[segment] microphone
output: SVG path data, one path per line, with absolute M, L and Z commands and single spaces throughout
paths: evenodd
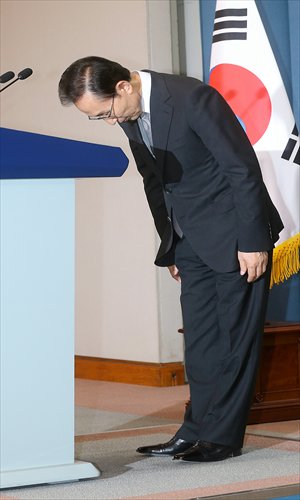
M 27 78 L 32 75 L 33 71 L 31 68 L 26 68 L 24 69 L 20 72 L 18 74 L 18 79 L 23 80 Z
M 5 73 L 0 76 L 0 83 L 5 83 L 12 79 L 13 77 L 14 79 L 15 73 L 11 71 L 9 71 Z
M 4 91 L 6 89 L 19 80 L 23 80 L 27 78 L 32 75 L 33 71 L 31 68 L 26 68 L 24 69 L 18 73 L 17 78 L 16 78 L 2 89 L 0 89 L 0 92 Z M 10 77 L 6 82 L 7 81 L 13 77 Z

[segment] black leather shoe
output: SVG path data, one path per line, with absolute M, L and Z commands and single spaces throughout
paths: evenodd
M 139 447 L 136 451 L 139 453 L 152 456 L 172 456 L 183 452 L 194 446 L 195 442 L 189 442 L 182 439 L 177 438 L 174 436 L 171 440 L 165 443 L 149 446 Z
M 233 448 L 229 446 L 220 445 L 206 442 L 202 441 L 198 441 L 193 447 L 189 449 L 184 452 L 176 454 L 172 460 L 180 460 L 195 462 L 209 462 L 225 460 L 225 459 L 238 456 L 242 454 L 242 448 Z

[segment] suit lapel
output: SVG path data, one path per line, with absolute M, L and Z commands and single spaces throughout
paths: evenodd
M 141 156 L 146 164 L 153 170 L 155 174 L 158 178 L 161 183 L 162 181 L 162 171 L 158 167 L 156 160 L 151 154 L 147 147 L 144 143 L 141 134 L 137 121 L 129 122 L 126 122 L 119 124 L 124 131 L 128 138 L 138 149 Z
M 167 151 L 169 134 L 173 113 L 173 107 L 171 101 L 171 97 L 162 76 L 154 72 L 150 72 L 152 80 L 151 87 L 150 109 L 151 117 L 151 123 L 154 152 L 159 167 L 163 170 L 166 152 Z
M 139 144 L 143 144 L 142 136 L 141 135 L 137 121 L 128 121 L 126 122 L 118 124 L 120 125 L 120 126 L 124 131 L 129 140 Z
M 129 122 L 125 122 L 120 125 L 129 139 L 137 145 L 144 160 L 154 171 L 156 176 L 162 181 L 163 177 L 163 170 L 168 142 L 169 132 L 173 114 L 173 108 L 169 92 L 165 84 L 163 77 L 157 73 L 149 71 L 151 74 L 151 93 L 150 102 L 151 124 L 153 143 L 155 158 L 154 159 L 143 141 L 137 121 Z

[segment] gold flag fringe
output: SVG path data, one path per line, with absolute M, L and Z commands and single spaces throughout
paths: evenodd
M 270 288 L 272 288 L 274 284 L 278 284 L 284 281 L 289 278 L 300 270 L 300 233 L 298 233 L 274 248 L 273 255 L 273 259 L 271 277 Z

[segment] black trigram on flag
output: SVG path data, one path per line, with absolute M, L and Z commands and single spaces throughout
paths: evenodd
M 215 14 L 214 30 L 212 43 L 228 40 L 247 40 L 247 8 L 231 8 L 229 9 L 225 9 L 217 10 Z M 223 32 L 216 33 L 221 30 Z
M 296 124 L 295 125 L 285 148 L 281 156 L 284 159 L 293 163 L 300 165 L 300 148 L 298 138 L 298 132 Z

